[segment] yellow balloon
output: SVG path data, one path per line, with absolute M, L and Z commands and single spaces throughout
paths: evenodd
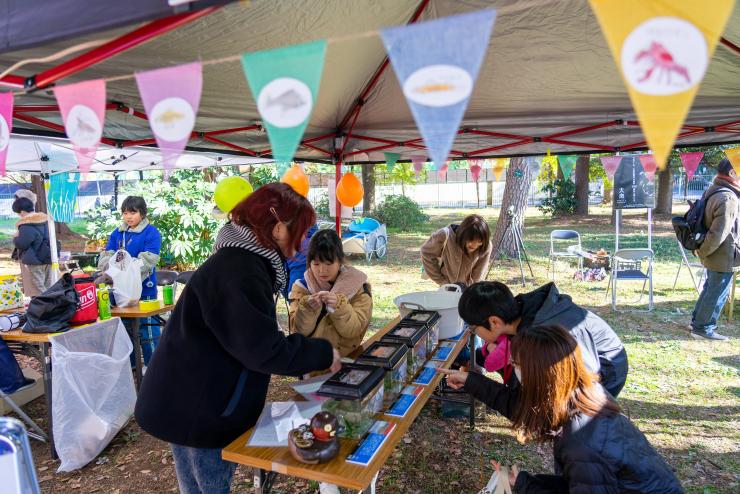
M 307 198 L 309 189 L 309 182 L 308 178 L 299 165 L 294 165 L 285 172 L 281 179 L 281 182 L 285 183 L 292 187 L 294 191 Z
M 238 176 L 231 176 L 223 179 L 217 184 L 214 195 L 214 200 L 219 209 L 224 213 L 228 213 L 238 204 L 249 196 L 254 191 L 252 186 L 245 178 Z

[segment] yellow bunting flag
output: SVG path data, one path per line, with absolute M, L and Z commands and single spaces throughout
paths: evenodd
M 693 101 L 718 41 L 733 10 L 735 0 L 681 0 L 659 1 L 633 0 L 589 0 L 626 85 L 644 135 L 660 169 L 664 168 L 671 149 Z
M 495 181 L 500 181 L 502 173 L 506 165 L 506 158 L 497 158 L 492 160 L 492 171 L 494 175 Z
M 736 173 L 740 176 L 740 147 L 735 148 L 730 148 L 723 150 L 732 165 Z

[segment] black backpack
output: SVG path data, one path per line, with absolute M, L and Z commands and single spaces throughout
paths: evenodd
M 74 280 L 69 273 L 65 273 L 56 283 L 40 295 L 33 297 L 26 312 L 27 320 L 22 332 L 29 333 L 50 333 L 66 331 L 70 328 L 70 321 L 75 314 L 79 303 L 79 295 L 74 286 Z
M 687 250 L 692 252 L 698 249 L 705 239 L 708 229 L 704 222 L 705 210 L 709 198 L 718 193 L 723 192 L 729 192 L 733 193 L 740 198 L 738 192 L 726 187 L 720 187 L 708 194 L 705 193 L 701 198 L 694 202 L 688 201 L 689 207 L 688 211 L 682 216 L 676 216 L 672 218 L 672 224 L 677 237 L 682 246 Z

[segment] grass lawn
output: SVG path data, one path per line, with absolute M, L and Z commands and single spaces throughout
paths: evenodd
M 559 263 L 557 278 L 560 289 L 607 320 L 625 342 L 630 361 L 630 375 L 618 402 L 675 471 L 689 494 L 732 493 L 740 492 L 740 334 L 737 323 L 722 322 L 720 331 L 733 339 L 725 344 L 690 340 L 687 329 L 696 294 L 687 273 L 683 272 L 676 288 L 672 288 L 680 257 L 668 218 L 655 221 L 653 247 L 657 256 L 654 275 L 656 308 L 652 313 L 612 312 L 604 297 L 607 281 L 586 283 L 572 281 L 573 268 Z M 541 473 L 552 471 L 551 447 L 516 443 L 506 420 L 493 413 L 487 413 L 479 406 L 476 430 L 469 430 L 466 419 L 442 419 L 437 403 L 429 403 L 379 474 L 378 487 L 381 493 L 471 493 L 483 487 L 491 473 L 489 461 L 492 457 L 506 463 L 516 462 L 529 472 Z M 37 465 L 47 470 L 40 473 L 44 492 L 166 492 L 177 488 L 167 445 L 151 438 L 131 422 L 102 455 L 107 463 L 89 465 L 74 474 L 49 474 L 54 467 L 44 446 L 33 442 Z M 460 220 L 464 215 L 477 212 L 494 224 L 499 210 L 429 210 L 430 221 L 416 232 L 391 232 L 388 259 L 367 265 L 360 257 L 351 261 L 369 274 L 375 303 L 371 331 L 381 327 L 398 314 L 392 299 L 403 293 L 437 288 L 432 282 L 420 279 L 419 246 L 434 229 Z M 516 283 L 519 268 L 510 261 L 495 264 L 490 278 L 507 282 L 516 293 L 547 283 L 547 260 L 550 229 L 571 228 L 581 232 L 585 248 L 614 250 L 614 229 L 609 223 L 609 209 L 592 207 L 592 217 L 548 219 L 531 207 L 525 222 L 525 244 L 531 256 L 535 280 L 524 289 Z M 621 247 L 644 247 L 648 239 L 645 213 L 626 215 Z M 279 475 L 273 493 L 318 492 L 315 483 Z M 252 492 L 252 470 L 238 467 L 232 492 Z M 268 400 L 288 399 L 287 379 L 275 377 Z M 620 300 L 628 304 L 636 299 L 637 291 L 620 290 Z M 31 408 L 35 417 L 42 417 L 43 405 L 39 399 Z

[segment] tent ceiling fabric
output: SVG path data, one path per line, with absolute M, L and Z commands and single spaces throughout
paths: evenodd
M 629 98 L 598 24 L 586 0 L 497 0 L 431 0 L 424 10 L 421 21 L 496 6 L 498 14 L 488 52 L 462 125 L 467 128 L 527 136 L 542 136 L 619 119 L 635 120 Z M 231 3 L 220 10 L 76 74 L 60 83 L 115 76 L 197 60 L 208 60 L 323 38 L 345 38 L 329 44 L 319 95 L 304 139 L 334 133 L 386 55 L 378 36 L 351 37 L 356 34 L 407 23 L 419 5 L 419 0 L 379 0 L 371 2 L 349 2 L 345 0 L 254 1 Z M 204 88 L 196 128 L 200 132 L 246 126 L 261 121 L 238 62 L 204 66 Z M 719 45 L 685 124 L 708 127 L 736 120 L 740 112 L 740 55 Z M 402 142 L 421 137 L 391 67 L 387 69 L 366 99 L 352 134 Z M 561 139 L 614 147 L 637 143 L 644 139 L 638 126 L 615 125 Z M 147 121 L 118 111 L 107 111 L 104 137 L 125 141 L 151 138 Z M 589 151 L 583 147 L 542 142 L 490 151 L 485 156 L 533 154 Z M 463 153 L 500 146 L 515 140 L 462 133 L 452 148 Z M 144 111 L 133 79 L 108 83 L 108 98 Z M 270 148 L 265 132 L 247 131 L 221 135 L 217 138 L 260 152 Z M 47 55 L 81 40 L 77 39 L 28 50 L 0 55 L 0 66 L 6 67 L 22 58 Z M 738 134 L 703 133 L 682 139 L 679 143 L 738 142 Z M 48 90 L 16 97 L 15 105 L 56 104 Z M 723 35 L 736 44 L 740 41 L 740 9 L 736 8 Z M 325 155 L 302 145 L 295 159 L 328 159 Z M 374 148 L 384 144 L 351 139 L 346 150 Z M 425 150 L 406 146 L 382 150 L 402 153 L 402 160 Z M 217 150 L 228 148 L 197 138 L 188 144 Z M 59 113 L 31 114 L 61 124 Z M 312 144 L 330 152 L 333 140 L 329 138 Z M 42 129 L 16 119 L 14 128 Z M 22 70 L 38 72 L 53 66 L 40 64 Z M 369 153 L 371 161 L 383 161 L 383 151 Z

